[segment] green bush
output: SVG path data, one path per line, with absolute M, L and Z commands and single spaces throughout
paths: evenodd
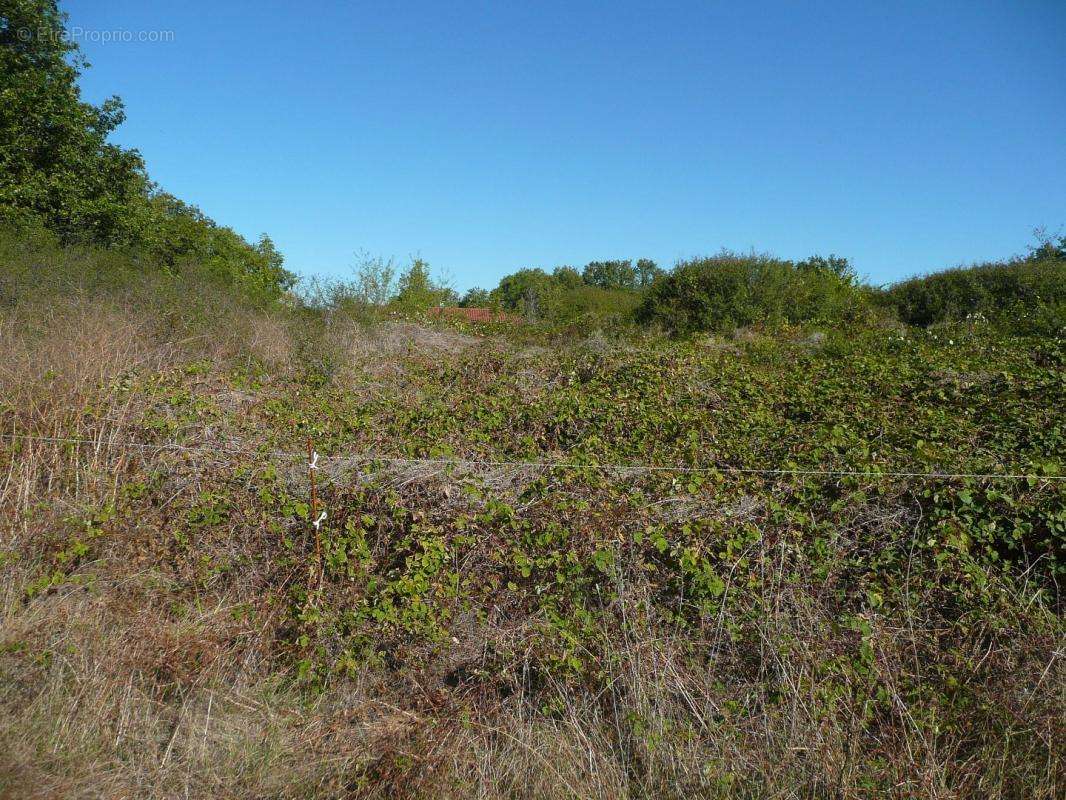
M 256 308 L 277 307 L 279 298 L 272 286 L 268 291 L 254 281 L 235 281 L 232 275 L 195 260 L 183 260 L 169 267 L 152 260 L 142 250 L 86 244 L 65 246 L 55 233 L 43 227 L 0 227 L 0 307 L 26 303 L 47 306 L 51 299 L 76 296 L 106 299 L 136 307 L 156 309 L 161 317 L 189 319 L 236 307 Z
M 564 324 L 579 324 L 586 327 L 599 328 L 614 328 L 632 324 L 633 314 L 640 301 L 640 295 L 632 291 L 613 289 L 606 289 L 595 286 L 582 285 L 560 292 L 557 297 L 553 315 L 554 321 Z
M 550 274 L 540 269 L 525 269 L 504 277 L 497 288 L 488 295 L 489 303 L 522 316 L 529 321 L 557 325 L 578 325 L 602 328 L 631 324 L 634 310 L 640 301 L 640 294 L 634 290 L 621 288 L 608 288 L 583 282 L 576 271 L 568 267 L 560 267 Z
M 922 326 L 982 317 L 1020 333 L 1054 335 L 1066 328 L 1066 260 L 1060 250 L 1043 247 L 1027 258 L 949 270 L 907 280 L 890 287 L 885 293 L 884 300 L 906 323 Z
M 170 271 L 191 265 L 208 272 L 223 284 L 235 286 L 249 294 L 265 297 L 276 297 L 295 284 L 295 276 L 283 268 L 284 259 L 266 233 L 253 245 L 230 228 L 218 225 L 198 209 L 168 194 L 156 192 L 148 200 L 148 220 L 136 244 L 150 262 Z
M 670 273 L 656 281 L 637 310 L 637 319 L 646 324 L 656 324 L 676 335 L 685 335 L 705 331 L 723 331 L 739 326 L 779 322 L 846 322 L 861 318 L 870 307 L 865 290 L 858 283 L 846 260 L 833 257 L 826 259 L 815 257 L 799 264 L 765 255 L 740 255 L 725 251 L 716 256 L 680 262 Z

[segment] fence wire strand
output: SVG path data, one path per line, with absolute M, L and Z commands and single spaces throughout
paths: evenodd
M 1032 473 L 988 473 L 931 471 L 865 470 L 771 467 L 742 467 L 727 465 L 706 466 L 635 464 L 606 464 L 591 462 L 475 459 L 463 458 L 393 456 L 372 452 L 363 452 L 337 455 L 319 455 L 319 461 L 340 464 L 369 464 L 374 463 L 441 466 L 546 469 L 577 469 L 634 474 L 657 473 L 701 474 L 746 474 L 776 476 L 799 476 L 939 479 L 1064 481 L 1066 475 L 1043 475 Z M 60 444 L 91 445 L 97 448 L 139 449 L 143 451 L 241 455 L 262 458 L 288 459 L 306 461 L 306 454 L 298 451 L 260 450 L 213 445 L 189 446 L 176 443 L 149 444 L 124 440 L 44 436 L 25 434 L 0 434 L 0 439 L 8 441 L 31 441 Z

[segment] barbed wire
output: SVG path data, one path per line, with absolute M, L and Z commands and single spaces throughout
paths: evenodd
M 1066 475 L 1041 475 L 1033 473 L 995 473 L 887 470 L 860 470 L 790 467 L 741 467 L 729 465 L 704 466 L 636 464 L 607 464 L 591 462 L 481 459 L 441 457 L 417 457 L 395 456 L 372 452 L 331 455 L 315 454 L 319 462 L 356 464 L 375 463 L 440 466 L 546 469 L 579 469 L 636 474 L 647 473 L 709 474 L 722 473 L 780 476 L 800 476 L 982 480 L 1021 480 L 1066 481 Z M 125 440 L 46 436 L 27 434 L 0 434 L 0 439 L 11 441 L 23 440 L 64 444 L 92 445 L 97 448 L 137 449 L 156 452 L 177 452 L 203 454 L 223 453 L 248 456 L 306 461 L 307 457 L 303 452 L 279 450 L 261 450 L 230 447 L 222 444 L 191 446 L 174 443 L 150 444 Z

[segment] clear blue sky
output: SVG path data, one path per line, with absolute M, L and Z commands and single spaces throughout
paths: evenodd
M 501 275 L 526 266 L 581 265 L 592 259 L 651 257 L 662 263 L 723 248 L 767 250 L 794 259 L 818 252 L 846 255 L 874 282 L 1022 251 L 1034 226 L 1062 229 L 1066 217 L 1066 1 L 1008 0 L 1001 2 L 537 2 L 346 2 L 70 0 L 63 4 L 92 64 L 82 84 L 91 101 L 116 93 L 127 103 L 128 119 L 115 140 L 140 149 L 156 182 L 249 237 L 268 231 L 297 272 L 344 275 L 358 249 L 403 260 L 415 252 L 453 275 L 456 287 L 493 286 Z M 170 42 L 106 42 L 91 31 L 173 31 Z

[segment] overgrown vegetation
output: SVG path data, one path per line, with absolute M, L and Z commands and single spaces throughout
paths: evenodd
M 653 285 L 638 312 L 640 321 L 656 324 L 676 334 L 685 335 L 698 332 L 731 330 L 739 326 L 779 322 L 836 324 L 854 322 L 866 317 L 869 304 L 867 293 L 858 283 L 856 275 L 847 260 L 834 256 L 828 258 L 814 257 L 798 264 L 764 255 L 745 256 L 724 252 L 718 256 L 679 263 L 671 273 Z
M 475 289 L 465 304 L 474 306 L 473 297 L 479 298 L 488 305 L 497 306 L 530 322 L 557 325 L 578 325 L 614 329 L 632 324 L 634 309 L 640 300 L 640 293 L 658 272 L 658 267 L 648 259 L 640 259 L 639 269 L 627 260 L 592 262 L 581 272 L 570 266 L 556 267 L 551 273 L 539 268 L 524 269 L 504 277 L 496 288 L 488 293 Z
M 1044 237 L 1038 246 L 1027 256 L 1006 261 L 944 271 L 902 282 L 890 287 L 885 296 L 888 304 L 907 323 L 924 326 L 975 318 L 989 319 L 1009 329 L 1023 333 L 1061 335 L 1066 329 L 1066 237 L 1055 239 Z
M 682 338 L 703 333 L 727 333 L 739 327 L 788 323 L 837 326 L 898 320 L 923 327 L 975 318 L 989 320 L 1005 330 L 1028 334 L 1059 335 L 1066 327 L 1066 240 L 1045 238 L 1027 255 L 1002 262 L 949 270 L 907 280 L 883 289 L 864 284 L 848 260 L 834 255 L 795 262 L 768 255 L 722 252 L 717 255 L 681 261 L 666 273 L 649 260 L 591 262 L 581 271 L 563 266 L 549 272 L 539 268 L 524 269 L 504 277 L 494 291 L 473 289 L 463 298 L 462 305 L 499 307 L 535 323 L 619 332 L 641 324 Z
M 919 278 L 882 291 L 863 285 L 845 258 L 798 261 L 729 253 L 682 262 L 667 274 L 645 258 L 520 271 L 462 298 L 419 257 L 406 266 L 362 256 L 352 281 L 308 283 L 298 291 L 268 237 L 253 245 L 149 184 L 138 156 L 106 143 L 122 108 L 82 104 L 54 2 L 17 0 L 0 13 L 0 650 L 0 797 L 1057 798 L 1063 795 L 1062 719 L 1066 700 L 1062 582 L 1066 574 L 1064 241 L 1047 241 L 1024 259 Z M 431 310 L 454 304 L 503 310 L 481 325 Z
M 1061 793 L 1062 585 L 1066 519 L 1063 418 L 1065 349 L 1057 338 L 1011 334 L 981 318 L 923 328 L 755 326 L 723 337 L 582 339 L 549 325 L 418 324 L 345 300 L 262 304 L 205 271 L 150 271 L 112 249 L 66 248 L 2 239 L 0 522 L 0 792 L 9 796 L 966 797 L 1057 797 Z M 318 454 L 319 567 L 306 452 L 308 437 Z

